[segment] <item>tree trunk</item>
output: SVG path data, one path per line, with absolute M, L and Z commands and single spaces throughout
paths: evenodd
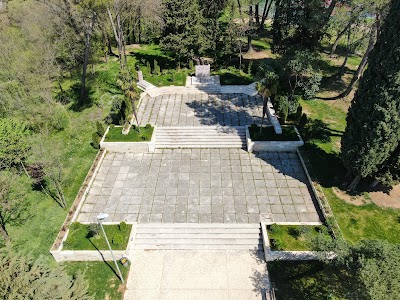
M 352 19 L 346 26 L 338 35 L 335 40 L 332 46 L 330 54 L 330 57 L 332 57 L 342 36 L 350 29 L 352 23 Z
M 84 60 L 83 69 L 81 81 L 81 89 L 79 101 L 79 105 L 82 106 L 83 104 L 85 95 L 86 87 L 87 66 L 88 66 L 90 50 L 90 42 L 91 36 L 96 18 L 96 13 L 93 12 L 91 22 L 88 29 L 86 33 L 85 53 Z
M 380 182 L 376 179 L 375 179 L 371 182 L 370 186 L 371 188 L 375 188 L 379 183 Z
M 350 191 L 353 191 L 357 186 L 361 179 L 362 179 L 360 175 L 357 175 L 354 179 L 350 184 L 347 189 Z
M 339 79 L 340 78 L 343 76 L 346 64 L 347 64 L 348 58 L 351 50 L 350 48 L 350 44 L 351 28 L 349 28 L 347 38 L 347 50 L 345 58 L 340 68 L 340 70 L 337 75 Z
M 265 22 L 268 16 L 270 9 L 272 5 L 273 0 L 270 0 L 269 5 L 268 2 L 268 0 L 266 0 L 263 13 L 262 18 L 260 25 L 258 29 L 258 32 L 260 32 L 264 27 Z M 267 3 L 268 5 L 268 7 L 267 8 Z
M 5 226 L 3 218 L 0 215 L 0 234 L 6 242 L 10 241 L 10 238 L 6 229 Z
M 260 22 L 259 9 L 259 4 L 255 4 L 255 20 L 257 25 L 259 26 Z
M 245 23 L 242 10 L 241 4 L 240 0 L 237 0 L 238 8 L 240 16 L 242 23 L 243 24 Z
M 361 77 L 364 70 L 366 66 L 368 61 L 368 57 L 373 48 L 375 44 L 376 39 L 377 23 L 375 23 L 371 29 L 370 33 L 370 37 L 368 47 L 362 59 L 360 64 L 357 69 L 350 83 L 344 92 L 343 92 L 337 96 L 333 97 L 323 98 L 325 97 L 316 97 L 317 99 L 330 100 L 335 100 L 343 98 L 349 95 L 352 90 L 354 85 L 359 79 Z
M 252 52 L 253 51 L 252 42 L 252 38 L 251 34 L 248 34 L 247 42 L 248 48 L 248 52 Z

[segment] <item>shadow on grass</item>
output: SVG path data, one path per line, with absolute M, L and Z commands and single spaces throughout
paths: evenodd
M 287 261 L 276 261 L 268 263 L 268 268 L 277 299 L 294 300 L 306 299 L 308 300 L 331 299 L 356 299 L 359 295 L 356 286 L 359 286 L 359 282 L 356 282 L 353 274 L 344 268 L 327 265 L 318 261 L 297 261 L 293 262 Z
M 170 69 L 176 69 L 177 67 L 177 61 L 168 56 L 164 55 L 147 53 L 139 52 L 132 52 L 131 55 L 135 57 L 139 62 L 140 65 L 145 66 L 148 64 L 150 64 L 152 71 L 154 68 L 154 61 L 156 60 L 161 69 L 161 70 Z
M 87 238 L 92 245 L 100 254 L 104 263 L 107 265 L 117 278 L 119 278 L 120 281 L 121 279 L 119 275 L 115 269 L 114 268 L 114 267 L 109 264 L 105 259 L 102 253 L 98 248 L 90 239 L 90 238 L 87 237 Z M 105 251 L 110 251 L 108 250 L 102 250 Z

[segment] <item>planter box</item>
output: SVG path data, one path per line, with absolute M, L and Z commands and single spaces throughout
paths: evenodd
M 108 126 L 106 131 L 100 142 L 100 148 L 112 152 L 130 152 L 137 153 L 150 152 L 154 152 L 155 150 L 155 140 L 157 128 L 154 126 L 152 137 L 150 142 L 105 142 L 105 138 L 108 132 L 110 127 Z M 114 127 L 121 128 L 122 131 L 123 126 L 116 126 Z
M 304 142 L 301 137 L 296 127 L 293 126 L 298 136 L 299 140 L 297 141 L 255 141 L 251 140 L 249 129 L 249 126 L 246 126 L 246 132 L 247 152 L 266 152 L 270 151 L 277 152 L 296 152 L 298 148 L 304 145 Z

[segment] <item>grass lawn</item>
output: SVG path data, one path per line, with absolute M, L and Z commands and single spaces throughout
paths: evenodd
M 167 70 L 161 74 L 157 75 L 153 74 L 145 76 L 145 78 L 144 79 L 156 86 L 160 87 L 165 86 L 172 86 L 170 85 L 179 86 L 185 86 L 187 77 L 191 72 L 190 70 L 186 69 L 181 69 L 180 71 L 172 70 Z
M 312 250 L 312 239 L 316 237 L 318 234 L 322 234 L 328 238 L 331 238 L 325 226 L 288 226 L 272 224 L 267 226 L 268 236 L 270 240 L 271 248 L 273 250 L 291 251 Z
M 88 291 L 90 295 L 94 295 L 94 300 L 103 300 L 107 299 L 114 300 L 121 300 L 123 295 L 123 286 L 118 276 L 117 277 L 118 271 L 116 270 L 114 262 L 111 261 L 107 262 L 72 262 L 64 263 L 63 265 L 68 273 L 72 275 L 79 271 L 79 270 L 85 273 L 85 279 L 90 283 Z M 128 275 L 129 267 L 127 268 L 123 266 L 119 263 L 119 267 L 124 278 L 126 280 Z
M 250 136 L 253 141 L 299 141 L 299 138 L 293 126 L 282 126 L 282 134 L 276 134 L 274 129 L 273 126 L 269 126 L 263 127 L 261 134 L 260 133 L 260 127 L 255 125 L 252 125 L 249 129 Z
M 358 206 L 348 203 L 341 199 L 334 193 L 333 188 L 341 188 L 343 183 L 346 172 L 342 164 L 339 156 L 341 135 L 345 129 L 347 108 L 338 104 L 338 102 L 333 102 L 321 100 L 309 100 L 307 101 L 302 101 L 303 110 L 310 118 L 321 120 L 328 130 L 329 134 L 329 140 L 321 140 L 317 138 L 309 140 L 303 148 L 313 168 L 312 169 L 319 181 L 334 213 L 345 239 L 351 242 L 355 242 L 365 239 L 382 239 L 394 243 L 400 243 L 400 221 L 400 210 L 381 208 L 374 204 L 369 204 Z M 365 196 L 368 197 L 368 193 L 364 192 Z
M 67 240 L 64 243 L 63 250 L 107 250 L 108 248 L 106 241 L 99 225 L 94 224 L 98 234 L 94 236 L 94 234 L 88 231 L 92 228 L 88 225 L 78 223 L 74 223 L 70 225 L 70 229 Z M 125 250 L 127 246 L 132 227 L 129 223 L 124 225 L 103 225 L 104 229 L 109 240 L 111 245 L 112 249 L 117 250 Z
M 313 300 L 330 299 L 334 300 L 345 299 L 358 299 L 354 288 L 355 284 L 353 275 L 345 270 L 334 266 L 315 261 L 274 261 L 267 264 L 272 284 L 275 289 L 276 298 L 279 300 Z
M 109 131 L 105 138 L 105 142 L 146 142 L 151 141 L 152 136 L 154 129 L 154 127 L 140 127 L 140 134 L 139 132 L 136 128 L 132 127 L 127 135 L 122 134 L 122 127 L 110 127 Z
M 221 85 L 246 85 L 250 84 L 255 81 L 254 80 L 252 76 L 242 71 L 235 68 L 231 68 L 227 69 L 222 69 L 216 72 L 212 72 L 213 75 L 219 75 L 220 77 L 220 81 Z

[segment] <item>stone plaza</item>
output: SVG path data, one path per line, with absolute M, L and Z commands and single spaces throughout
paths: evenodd
M 123 221 L 145 223 L 259 223 L 261 214 L 268 214 L 274 222 L 319 222 L 320 219 L 302 166 L 296 153 L 273 152 L 249 153 L 241 149 L 156 149 L 156 153 L 107 153 L 78 217 L 79 222 L 95 222 L 97 213 L 105 212 L 111 215 L 110 221 L 118 222 Z

